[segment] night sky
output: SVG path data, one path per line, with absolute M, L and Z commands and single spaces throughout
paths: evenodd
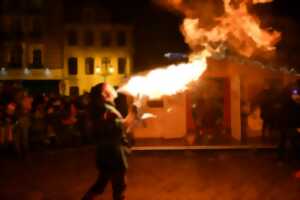
M 184 43 L 184 39 L 179 30 L 179 27 L 183 19 L 182 14 L 172 12 L 156 4 L 151 0 L 88 0 L 82 1 L 64 0 L 75 7 L 82 8 L 77 4 L 91 1 L 108 9 L 112 14 L 112 18 L 114 22 L 134 24 L 134 44 L 135 48 L 134 61 L 134 68 L 138 71 L 174 62 L 174 60 L 169 60 L 163 56 L 167 52 L 180 52 L 189 53 L 189 47 Z M 300 66 L 300 62 L 298 58 L 300 54 L 300 42 L 299 38 L 300 32 L 300 25 L 299 27 L 300 15 L 296 0 L 274 0 L 273 3 L 262 4 L 251 8 L 250 11 L 258 16 L 262 20 L 262 24 L 268 27 L 272 27 L 282 33 L 282 38 L 277 47 L 277 54 L 275 60 L 270 61 L 282 65 L 289 65 L 295 67 Z M 184 0 L 187 2 L 221 2 L 221 0 Z M 73 8 L 67 7 L 67 12 Z M 79 12 L 74 12 L 76 16 Z M 101 12 L 100 7 L 98 12 Z M 300 72 L 300 67 L 298 68 Z
M 133 23 L 135 28 L 135 67 L 137 70 L 141 70 L 173 62 L 165 58 L 163 54 L 167 52 L 189 52 L 189 48 L 184 42 L 184 40 L 179 30 L 179 26 L 183 19 L 182 15 L 178 13 L 172 12 L 155 4 L 152 0 L 133 0 L 129 1 L 115 0 L 102 0 L 101 2 L 112 11 L 114 20 L 116 21 Z M 280 65 L 285 65 L 295 67 L 300 70 L 300 62 L 298 58 L 300 54 L 300 40 L 298 39 L 300 34 L 300 28 L 299 24 L 300 20 L 300 14 L 297 5 L 297 1 L 293 0 L 274 0 L 272 3 L 262 4 L 252 7 L 250 11 L 258 16 L 262 20 L 262 24 L 268 27 L 272 27 L 282 33 L 282 38 L 277 47 L 277 54 L 275 59 L 269 62 Z M 214 1 L 218 0 L 210 0 Z
M 175 61 L 173 60 L 169 60 L 163 56 L 167 52 L 188 52 L 189 50 L 188 46 L 184 42 L 183 37 L 179 30 L 179 26 L 184 18 L 177 13 L 173 13 L 155 4 L 151 0 L 135 1 L 120 1 L 114 0 L 107 3 L 110 7 L 113 13 L 113 18 L 117 21 L 133 23 L 134 27 L 134 38 L 135 46 L 134 67 L 137 71 L 172 63 Z

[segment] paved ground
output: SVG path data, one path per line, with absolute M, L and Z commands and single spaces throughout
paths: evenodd
M 274 153 L 270 152 L 241 151 L 237 152 L 221 151 L 200 151 L 133 152 L 130 158 L 130 169 L 128 173 L 128 200 L 300 200 L 300 180 L 293 179 L 293 173 L 299 164 L 295 163 L 283 164 L 276 161 Z M 35 153 L 27 160 L 0 158 L 0 200 L 12 199 L 21 200 L 26 199 L 61 200 L 78 200 L 95 179 L 97 172 L 94 166 L 94 148 L 81 148 L 79 149 L 53 151 L 49 152 Z M 111 188 L 108 187 L 102 199 L 107 200 L 111 199 Z

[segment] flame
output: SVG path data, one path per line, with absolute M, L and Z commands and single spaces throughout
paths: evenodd
M 201 75 L 206 69 L 207 65 L 205 55 L 200 57 L 194 58 L 191 62 L 187 63 L 183 63 L 176 65 L 171 65 L 166 68 L 159 68 L 151 71 L 144 76 L 135 76 L 130 79 L 127 83 L 119 89 L 120 92 L 124 92 L 136 97 L 140 95 L 143 96 L 147 96 L 151 99 L 159 98 L 164 95 L 172 95 L 185 90 L 190 82 L 198 80 Z
M 266 30 L 260 28 L 260 21 L 255 17 L 249 14 L 248 9 L 248 5 L 246 1 L 247 0 L 243 0 L 236 9 L 231 3 L 232 0 L 223 0 L 225 13 L 223 16 L 216 19 L 217 24 L 210 30 L 200 27 L 199 18 L 193 18 L 195 19 L 187 18 L 185 19 L 181 28 L 185 38 L 186 43 L 189 44 L 192 49 L 197 50 L 199 46 L 213 50 L 215 49 L 214 47 L 215 43 L 221 44 L 226 43 L 231 47 L 238 51 L 242 55 L 249 57 L 255 53 L 257 49 L 261 49 L 265 51 L 270 51 L 275 49 L 274 45 L 279 41 L 281 35 L 278 31 Z M 270 2 L 270 0 L 256 0 L 252 3 L 263 3 Z
M 273 1 L 274 0 L 253 0 L 253 2 L 252 0 L 253 4 L 264 3 L 269 3 Z
M 140 95 L 147 96 L 150 98 L 159 98 L 164 95 L 172 95 L 185 90 L 190 82 L 197 80 L 206 69 L 207 65 L 206 58 L 217 52 L 224 51 L 224 44 L 234 49 L 241 54 L 248 57 L 252 56 L 258 49 L 266 51 L 270 51 L 275 49 L 275 45 L 279 40 L 281 36 L 279 32 L 275 31 L 261 29 L 259 20 L 255 17 L 249 14 L 248 9 L 249 4 L 264 3 L 271 2 L 271 0 L 239 0 L 239 4 L 234 6 L 232 0 L 223 0 L 224 11 L 224 15 L 215 19 L 215 25 L 209 29 L 200 26 L 200 18 L 185 18 L 181 27 L 181 30 L 185 38 L 185 42 L 191 47 L 195 54 L 190 57 L 190 62 L 153 70 L 144 76 L 134 76 L 123 86 L 118 91 L 128 93 L 136 97 Z M 174 8 L 183 12 L 187 15 L 194 12 L 190 12 L 191 5 L 187 11 L 183 0 L 166 0 L 162 3 L 170 5 Z

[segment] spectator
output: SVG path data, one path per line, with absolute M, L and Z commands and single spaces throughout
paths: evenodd
M 51 146 L 57 146 L 62 143 L 59 140 L 59 136 L 60 132 L 62 129 L 60 120 L 61 114 L 61 103 L 60 99 L 55 98 L 50 101 L 48 106 L 47 107 L 46 119 L 47 133 L 47 143 Z
M 31 114 L 32 98 L 29 96 L 23 96 L 21 99 L 20 104 L 17 111 L 18 121 L 15 132 L 15 142 L 17 153 L 22 156 L 26 156 L 27 153 L 29 149 L 29 131 L 31 124 Z
M 45 117 L 46 117 L 45 112 L 45 106 L 43 102 L 39 102 L 33 110 L 32 116 L 32 120 L 31 133 L 30 139 L 33 144 L 34 148 L 40 148 L 44 146 L 46 141 L 46 133 L 47 133 Z
M 9 102 L 6 107 L 6 109 L 4 119 L 4 125 L 5 139 L 5 143 L 11 148 L 13 145 L 14 139 L 14 135 L 13 135 L 16 125 L 16 104 L 13 102 Z
M 282 95 L 281 106 L 281 112 L 279 113 L 281 117 L 280 137 L 280 141 L 278 150 L 280 159 L 285 159 L 287 155 L 287 143 L 289 142 L 291 145 L 292 149 L 291 153 L 293 158 L 298 157 L 300 150 L 299 146 L 300 142 L 300 129 L 299 131 L 300 125 L 300 90 L 298 86 L 296 87 L 289 87 L 285 89 Z
M 68 102 L 67 104 L 66 102 L 64 109 L 65 111 L 62 118 L 63 131 L 62 134 L 62 143 L 68 146 L 79 145 L 80 143 L 80 134 L 78 130 L 78 129 L 77 109 L 74 102 Z

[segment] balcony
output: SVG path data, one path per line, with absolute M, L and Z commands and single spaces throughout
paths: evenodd
M 35 40 L 39 40 L 43 38 L 43 32 L 39 31 L 34 31 L 36 32 L 32 32 L 28 33 L 29 38 Z
M 43 64 L 39 63 L 35 63 L 33 64 L 29 64 L 29 69 L 45 69 Z
M 46 68 L 40 69 L 23 68 L 21 69 L 9 69 L 2 67 L 0 70 L 0 80 L 62 80 L 63 78 L 63 69 L 50 69 Z

